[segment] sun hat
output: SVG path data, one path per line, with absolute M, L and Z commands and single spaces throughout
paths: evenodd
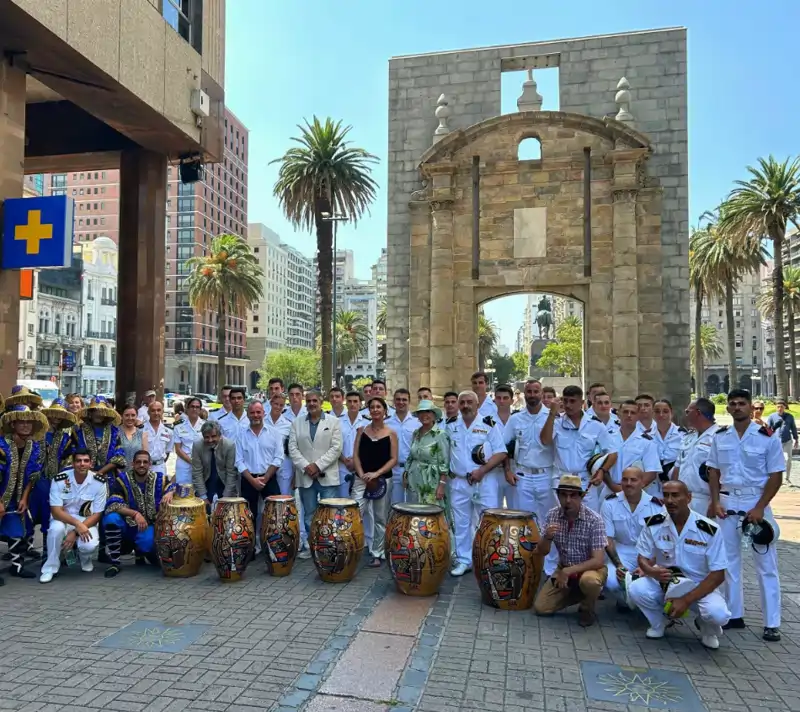
M 419 401 L 419 403 L 413 414 L 415 416 L 422 412 L 432 412 L 434 415 L 437 422 L 442 419 L 442 411 L 430 400 L 426 400 Z
M 25 386 L 15 385 L 11 390 L 11 394 L 5 401 L 6 408 L 16 405 L 25 405 L 31 408 L 39 408 L 42 404 L 42 399 L 40 395 L 32 391 Z
M 561 490 L 570 491 L 576 491 L 584 493 L 584 489 L 580 477 L 576 475 L 566 474 L 561 476 L 556 487 L 554 489 L 557 491 Z
M 81 420 L 86 420 L 89 416 L 90 411 L 98 410 L 102 411 L 107 422 L 104 424 L 111 424 L 119 426 L 121 422 L 119 414 L 109 405 L 107 400 L 102 396 L 96 395 L 90 400 L 89 405 L 82 409 L 80 414 Z
M 26 405 L 11 405 L 0 419 L 0 430 L 5 435 L 13 434 L 12 425 L 15 422 L 30 422 L 34 423 L 33 437 L 37 440 L 43 439 L 49 428 L 49 424 L 44 414 L 37 410 L 33 410 Z
M 65 398 L 59 397 L 52 401 L 50 405 L 46 408 L 41 409 L 42 412 L 48 420 L 51 418 L 61 418 L 67 421 L 72 425 L 76 425 L 78 421 L 77 416 L 67 409 Z

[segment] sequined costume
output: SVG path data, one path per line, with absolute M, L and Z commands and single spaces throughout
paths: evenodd
M 64 469 L 70 467 L 73 447 L 72 426 L 48 431 L 42 444 L 43 456 L 43 466 L 42 475 L 33 486 L 29 502 L 31 516 L 27 522 L 28 547 L 30 551 L 35 524 L 40 526 L 45 546 L 44 558 L 46 558 L 46 537 L 49 526 L 50 516 L 49 494 L 52 479 Z
M 91 470 L 98 472 L 110 462 L 122 471 L 126 466 L 126 461 L 121 443 L 119 429 L 115 425 L 109 424 L 101 426 L 94 426 L 85 422 L 75 429 L 73 439 L 75 449 L 87 449 L 92 459 Z

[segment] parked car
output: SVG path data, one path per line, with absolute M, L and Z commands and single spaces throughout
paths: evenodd
M 23 379 L 17 381 L 17 385 L 26 387 L 30 390 L 38 394 L 42 399 L 44 408 L 49 407 L 53 400 L 60 395 L 59 389 L 56 383 L 46 380 Z

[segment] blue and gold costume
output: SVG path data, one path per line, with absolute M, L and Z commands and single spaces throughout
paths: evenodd
M 161 473 L 149 471 L 144 481 L 140 483 L 132 470 L 119 472 L 110 486 L 110 491 L 103 520 L 109 557 L 112 565 L 106 573 L 108 578 L 119 573 L 120 557 L 124 546 L 135 549 L 137 555 L 147 555 L 153 564 L 157 562 L 154 538 L 154 523 L 164 495 L 176 489 L 174 483 L 168 483 L 167 477 Z M 141 513 L 149 526 L 140 532 L 133 518 L 122 514 L 126 508 Z

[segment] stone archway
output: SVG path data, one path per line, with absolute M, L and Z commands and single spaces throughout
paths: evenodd
M 445 391 L 465 386 L 475 368 L 476 304 L 513 292 L 554 292 L 573 296 L 585 304 L 586 380 L 608 383 L 616 400 L 644 392 L 663 393 L 679 404 L 688 401 L 688 383 L 666 383 L 663 374 L 664 330 L 662 312 L 661 187 L 646 170 L 651 147 L 646 136 L 615 120 L 560 112 L 520 112 L 487 120 L 445 136 L 422 156 L 419 169 L 427 187 L 411 195 L 411 281 L 409 295 L 409 359 L 407 381 L 413 393 L 419 385 L 429 385 L 438 399 Z M 521 140 L 535 136 L 542 145 L 541 160 L 517 160 Z

